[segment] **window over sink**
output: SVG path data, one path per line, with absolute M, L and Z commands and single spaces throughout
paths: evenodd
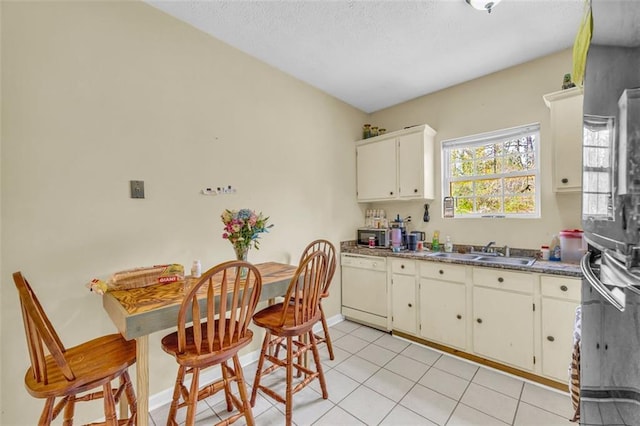
M 455 217 L 462 218 L 496 217 L 523 218 L 540 218 L 539 157 L 539 123 L 442 141 L 442 195 L 454 197 L 454 209 Z

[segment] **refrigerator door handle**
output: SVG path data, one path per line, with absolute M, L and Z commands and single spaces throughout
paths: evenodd
M 609 250 L 605 250 L 603 253 L 603 262 L 609 266 L 609 271 L 614 277 L 617 283 L 621 283 L 627 289 L 635 293 L 640 295 L 640 281 L 637 276 L 630 273 L 621 263 L 617 261 Z
M 591 252 L 588 251 L 582 258 L 580 264 L 584 277 L 595 290 L 611 304 L 617 309 L 622 312 L 624 311 L 624 304 L 622 304 L 617 300 L 613 294 L 598 278 L 593 272 L 590 263 Z

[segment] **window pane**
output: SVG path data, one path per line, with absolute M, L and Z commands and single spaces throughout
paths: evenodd
M 451 185 L 450 194 L 454 197 L 469 196 L 473 195 L 473 181 L 465 181 L 463 182 L 452 182 Z
M 466 214 L 473 213 L 474 209 L 473 208 L 473 199 L 464 197 L 457 197 L 455 205 L 455 215 Z
M 505 197 L 505 213 L 518 214 L 527 214 L 535 212 L 535 199 L 533 195 L 523 195 L 521 196 L 517 196 Z
M 512 194 L 533 193 L 535 186 L 535 176 L 518 176 L 520 177 L 505 178 L 504 181 L 505 190 L 505 194 Z
M 488 179 L 476 181 L 475 190 L 475 195 L 497 195 L 501 194 L 502 190 L 502 183 L 501 179 Z
M 502 202 L 501 198 L 497 197 L 476 197 L 476 212 L 483 214 L 495 214 L 502 213 Z
M 473 174 L 473 161 L 466 161 L 462 162 L 451 163 L 451 176 L 456 177 L 467 176 Z
M 608 148 L 592 147 L 585 146 L 583 149 L 583 159 L 585 167 L 591 167 L 606 168 L 610 167 L 610 161 L 609 150 Z
M 499 173 L 502 171 L 502 158 L 490 158 L 492 159 L 481 160 L 477 161 L 476 166 L 477 167 L 476 172 L 477 175 L 491 175 Z
M 534 158 L 533 154 L 520 154 L 516 155 L 510 155 L 505 158 L 505 162 L 504 171 L 505 173 L 517 171 L 525 171 L 533 169 L 534 165 Z

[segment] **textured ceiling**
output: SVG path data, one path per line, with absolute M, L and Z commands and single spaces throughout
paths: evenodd
M 464 0 L 374 1 L 243 1 L 145 0 L 151 5 L 293 76 L 366 112 L 372 112 L 515 65 L 571 47 L 583 13 L 584 0 L 503 0 L 490 14 L 471 8 Z

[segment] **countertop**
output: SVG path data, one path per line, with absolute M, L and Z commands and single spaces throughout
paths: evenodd
M 433 252 L 425 250 L 421 252 L 403 251 L 395 254 L 390 248 L 370 248 L 356 245 L 354 241 L 341 242 L 341 252 L 372 256 L 396 258 L 403 258 L 436 262 L 474 266 L 487 267 L 497 269 L 501 269 L 536 273 L 540 273 L 582 278 L 582 273 L 579 265 L 553 261 L 536 260 L 534 264 L 530 266 L 516 265 L 498 264 L 487 262 L 471 260 L 439 258 L 428 256 Z

